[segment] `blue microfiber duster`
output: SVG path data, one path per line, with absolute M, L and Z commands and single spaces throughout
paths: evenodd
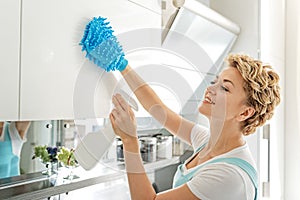
M 128 61 L 124 58 L 124 54 L 122 48 L 117 39 L 113 34 L 112 26 L 109 26 L 109 22 L 105 22 L 106 18 L 98 17 L 99 18 L 94 17 L 86 26 L 83 38 L 79 44 L 82 45 L 82 51 L 86 51 L 86 56 L 89 60 L 93 61 L 96 65 L 106 70 L 107 72 L 117 70 L 122 71 L 127 67 Z

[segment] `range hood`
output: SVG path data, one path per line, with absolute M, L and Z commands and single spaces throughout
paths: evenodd
M 190 120 L 195 120 L 199 119 L 198 106 L 202 99 L 203 92 L 209 84 L 221 70 L 224 59 L 230 51 L 240 32 L 239 26 L 225 17 L 196 0 L 188 0 L 176 2 L 176 0 L 165 1 L 164 9 L 162 7 L 162 16 L 163 20 L 162 29 L 162 44 L 169 49 L 173 49 L 186 59 L 190 64 L 184 64 L 183 62 L 175 61 L 170 64 L 170 60 L 167 65 L 171 65 L 172 68 L 177 70 L 184 78 L 187 71 L 194 76 L 197 74 L 199 78 L 186 78 L 187 82 L 191 82 L 191 79 L 195 79 L 194 84 L 190 84 L 191 90 L 186 90 L 181 101 L 181 105 L 182 105 L 180 113 Z
M 238 25 L 196 0 L 174 0 L 170 1 L 165 1 L 164 7 L 162 7 L 162 29 L 163 27 L 162 36 L 162 42 L 165 43 L 166 41 L 170 43 L 173 42 L 178 43 L 178 38 L 174 37 L 174 33 L 179 33 L 190 39 L 202 48 L 209 56 L 216 67 L 218 68 L 226 55 L 230 50 L 238 36 L 240 29 Z M 182 4 L 180 8 L 175 6 Z M 216 71 L 212 71 L 211 73 L 216 73 Z

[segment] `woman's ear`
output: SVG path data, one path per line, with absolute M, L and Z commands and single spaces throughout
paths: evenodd
M 244 121 L 253 116 L 255 112 L 255 109 L 252 107 L 247 106 L 247 108 L 246 106 L 238 116 L 238 118 L 237 116 L 238 121 L 242 122 L 240 121 Z

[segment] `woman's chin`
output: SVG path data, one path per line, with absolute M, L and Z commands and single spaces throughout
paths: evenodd
M 206 107 L 202 106 L 202 104 L 201 104 L 198 109 L 199 113 L 207 117 L 209 117 L 211 114 L 210 115 L 211 111 L 210 110 L 212 109 L 204 108 Z

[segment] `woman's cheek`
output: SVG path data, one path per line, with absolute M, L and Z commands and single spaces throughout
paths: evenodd
M 225 119 L 227 115 L 227 106 L 228 108 L 227 104 L 227 102 L 228 104 L 227 99 L 225 95 L 218 95 L 215 100 L 215 103 L 212 107 L 212 117 L 214 117 L 223 120 L 221 119 Z

